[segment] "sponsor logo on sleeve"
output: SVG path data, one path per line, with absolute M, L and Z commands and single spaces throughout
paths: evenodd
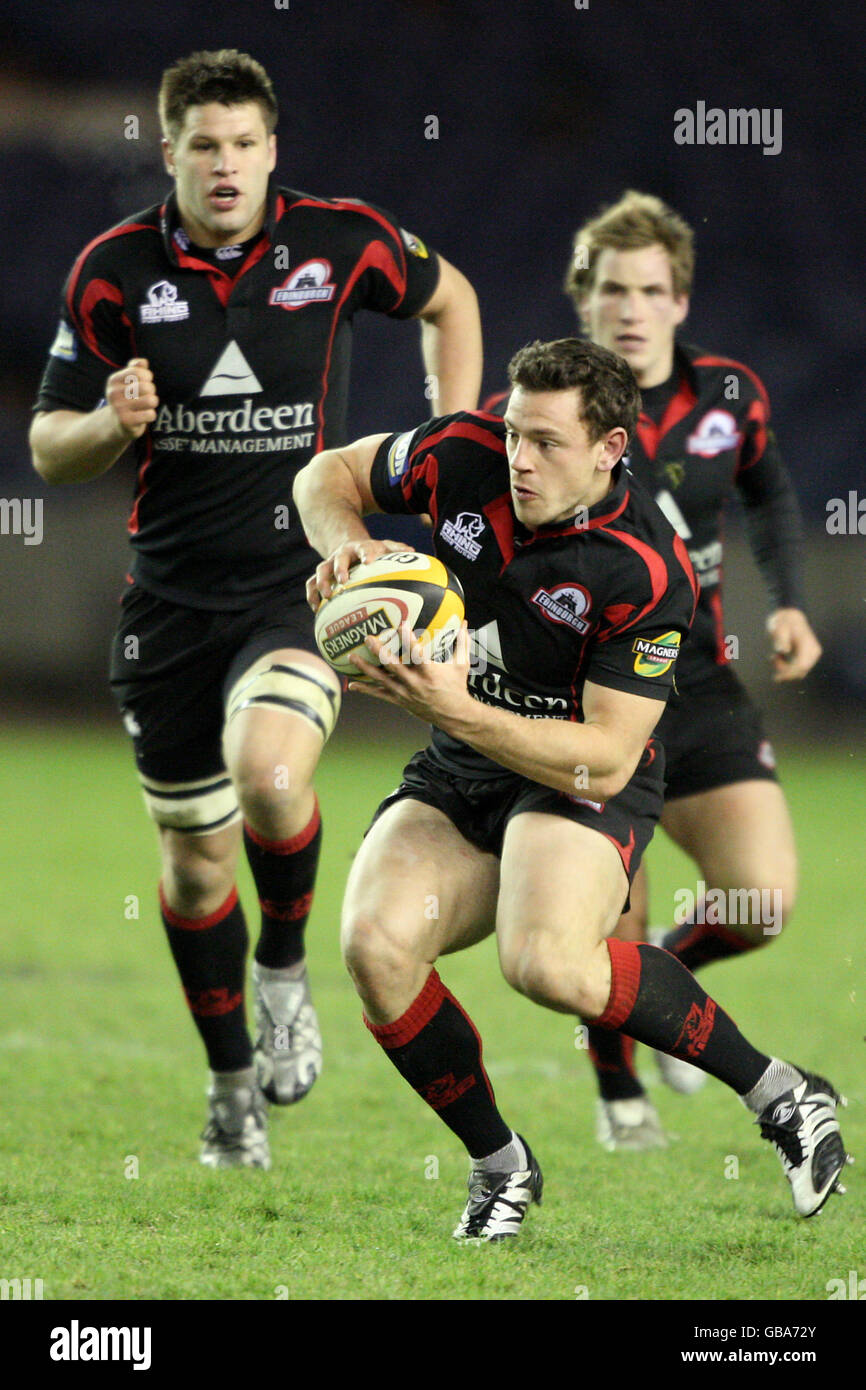
M 478 539 L 486 527 L 482 515 L 462 511 L 453 522 L 449 518 L 443 522 L 440 534 L 442 539 L 461 555 L 470 560 L 475 560 L 481 552 L 482 546 Z
M 539 588 L 532 597 L 532 602 L 542 609 L 546 617 L 557 623 L 569 626 L 581 634 L 588 632 L 591 623 L 585 617 L 591 606 L 591 595 L 581 584 L 572 583 L 555 585 L 549 589 Z
M 55 339 L 50 348 L 50 355 L 71 362 L 77 360 L 78 350 L 77 336 L 72 329 L 65 321 L 61 319 Z
M 632 651 L 635 655 L 634 670 L 636 674 L 648 677 L 657 677 L 668 671 L 674 663 L 678 655 L 681 639 L 680 633 L 672 631 L 653 639 L 638 638 L 633 642 Z
M 703 416 L 696 429 L 688 438 L 686 444 L 687 452 L 708 458 L 739 447 L 742 437 L 734 417 L 730 412 L 719 409 L 713 409 Z
M 428 249 L 423 241 L 413 233 L 401 228 L 400 234 L 406 248 L 410 254 L 418 258 L 428 258 L 429 254 Z
M 409 450 L 413 431 L 408 431 L 398 436 L 389 448 L 387 456 L 387 471 L 391 484 L 395 485 L 406 471 L 409 461 Z
M 298 310 L 311 304 L 329 302 L 333 297 L 337 286 L 331 279 L 332 269 L 330 262 L 323 259 L 311 259 L 299 266 L 287 277 L 282 286 L 272 290 L 268 300 L 268 304 L 278 306 L 290 311 Z
M 151 324 L 159 322 L 175 322 L 189 317 L 189 302 L 178 299 L 178 288 L 166 279 L 152 285 L 147 291 L 147 303 L 140 305 L 140 320 L 142 324 Z

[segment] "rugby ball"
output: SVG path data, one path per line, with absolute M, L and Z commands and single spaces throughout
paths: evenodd
M 363 678 L 348 658 L 354 651 L 376 666 L 380 663 L 366 645 L 366 637 L 396 630 L 407 623 L 432 660 L 448 660 L 464 616 L 464 595 L 459 581 L 438 558 L 414 551 L 394 551 L 368 563 L 353 566 L 348 577 L 318 609 L 315 621 L 315 637 L 321 655 L 341 675 Z M 395 644 L 394 659 L 409 659 Z

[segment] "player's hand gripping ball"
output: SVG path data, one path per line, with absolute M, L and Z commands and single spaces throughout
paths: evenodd
M 394 551 L 368 563 L 353 566 L 348 577 L 316 611 L 315 636 L 320 653 L 338 673 L 359 679 L 359 672 L 348 658 L 354 651 L 375 666 L 381 664 L 366 645 L 366 638 L 398 630 L 407 622 L 427 658 L 447 661 L 464 617 L 464 595 L 459 581 L 438 558 L 414 551 Z M 410 660 L 410 655 L 393 646 L 392 660 Z

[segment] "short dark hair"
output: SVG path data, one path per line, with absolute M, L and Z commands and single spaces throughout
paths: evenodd
M 157 105 L 164 136 L 173 142 L 177 139 L 183 126 L 188 107 L 216 102 L 229 106 L 255 101 L 259 103 L 268 133 L 273 133 L 278 118 L 278 108 L 272 84 L 263 66 L 249 55 L 234 49 L 223 49 L 215 51 L 199 51 L 177 62 L 163 73 Z
M 546 392 L 578 389 L 580 393 L 580 418 L 585 425 L 591 442 L 595 442 L 613 428 L 623 428 L 632 436 L 641 407 L 640 391 L 631 369 L 622 357 L 594 343 L 576 338 L 566 338 L 545 343 L 536 341 L 520 349 L 512 358 L 508 368 L 509 379 L 513 387 L 518 386 L 528 391 Z

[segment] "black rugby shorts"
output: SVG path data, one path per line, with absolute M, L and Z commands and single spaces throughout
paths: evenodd
M 221 747 L 226 697 L 236 682 L 253 663 L 270 650 L 292 647 L 319 655 L 313 635 L 314 618 L 305 600 L 274 593 L 247 610 L 226 612 L 191 608 L 166 601 L 133 584 L 122 597 L 120 620 L 113 641 L 110 666 L 110 685 L 133 742 L 138 769 L 146 776 L 164 782 L 186 782 L 208 777 L 224 769 Z
M 764 730 L 760 713 L 733 672 L 726 665 L 712 668 L 704 680 L 678 693 L 673 693 L 653 735 L 664 744 L 667 785 L 665 799 L 669 801 L 745 780 L 777 780 L 773 750 Z
M 655 738 L 651 739 L 632 778 L 623 791 L 602 804 L 579 794 L 569 795 L 541 785 L 515 773 L 483 779 L 468 778 L 450 771 L 428 748 L 414 755 L 404 769 L 400 786 L 380 803 L 370 826 L 393 804 L 408 797 L 441 810 L 469 842 L 484 851 L 500 857 L 507 823 L 523 812 L 537 812 L 559 816 L 593 829 L 610 840 L 618 852 L 630 885 L 663 808 L 664 752 Z

